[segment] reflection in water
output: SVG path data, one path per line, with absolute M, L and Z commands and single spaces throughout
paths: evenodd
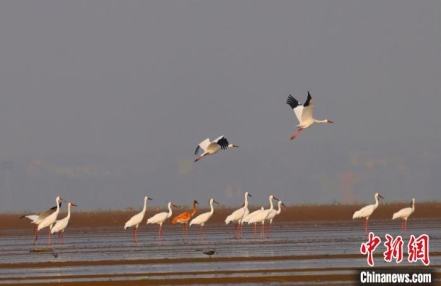
M 194 273 L 198 273 L 198 277 L 249 275 L 233 271 L 274 270 L 274 273 L 261 274 L 253 271 L 252 276 L 261 275 L 317 275 L 330 272 L 326 269 L 332 267 L 332 274 L 348 273 L 347 267 L 367 267 L 366 258 L 359 253 L 361 243 L 366 242 L 361 225 L 356 221 L 349 220 L 336 222 L 316 223 L 305 222 L 280 225 L 274 222 L 271 238 L 254 238 L 252 226 L 245 226 L 243 239 L 234 240 L 234 229 L 223 224 L 211 225 L 206 231 L 205 236 L 201 237 L 197 228 L 189 230 L 188 235 L 183 236 L 181 228 L 165 224 L 164 229 L 167 233 L 163 240 L 158 239 L 155 228 L 141 229 L 138 234 L 138 244 L 133 243 L 130 233 L 122 231 L 120 227 L 95 229 L 69 228 L 64 244 L 54 244 L 50 247 L 59 255 L 54 257 L 53 252 L 30 252 L 32 240 L 32 230 L 17 230 L 0 232 L 1 264 L 15 264 L 35 262 L 103 261 L 126 261 L 148 259 L 176 259 L 187 258 L 196 263 L 168 262 L 159 261 L 146 264 L 133 264 L 111 265 L 28 268 L 0 268 L 0 283 L 14 282 L 8 279 L 21 277 L 26 278 L 26 282 L 33 282 L 33 278 L 45 277 L 38 282 L 73 281 L 83 281 L 78 277 L 68 278 L 73 275 L 102 274 L 121 274 L 120 279 L 140 279 L 147 273 L 158 279 L 169 273 L 166 278 L 174 277 L 179 278 L 194 277 Z M 436 220 L 422 220 L 414 219 L 409 234 L 419 235 L 425 233 L 430 236 L 430 249 L 441 249 L 441 231 Z M 384 251 L 384 236 L 387 232 L 393 236 L 400 235 L 400 229 L 390 220 L 374 220 L 371 230 L 383 240 L 376 252 L 380 253 Z M 265 260 L 253 260 L 239 263 L 235 261 L 217 261 L 213 258 L 237 257 L 265 257 Z M 299 255 L 330 255 L 325 259 L 296 259 Z M 379 257 L 375 259 L 375 266 L 394 266 Z M 203 252 L 210 249 L 216 249 L 216 254 L 211 260 Z M 432 256 L 431 265 L 441 265 L 441 256 Z M 337 254 L 357 255 L 343 259 L 331 257 Z M 282 256 L 289 256 L 293 259 L 278 260 Z M 409 236 L 404 236 L 405 246 L 409 240 Z M 409 265 L 406 259 L 399 265 Z M 36 247 L 47 247 L 43 243 Z M 302 271 L 313 267 L 313 271 Z M 213 273 L 203 274 L 209 270 Z

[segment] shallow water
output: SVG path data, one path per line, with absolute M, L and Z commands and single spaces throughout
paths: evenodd
M 41 232 L 36 246 L 32 245 L 32 229 L 5 231 L 0 232 L 1 263 L 13 265 L 32 262 L 126 261 L 148 259 L 158 259 L 158 263 L 84 266 L 79 263 L 75 266 L 15 268 L 6 266 L 0 268 L 0 283 L 62 282 L 99 280 L 104 278 L 83 278 L 78 275 L 93 275 L 122 274 L 117 279 L 125 280 L 134 279 L 188 278 L 194 277 L 196 272 L 198 277 L 240 277 L 264 275 L 295 275 L 348 274 L 348 267 L 367 268 L 366 256 L 360 254 L 360 244 L 368 241 L 363 234 L 363 221 L 348 221 L 327 222 L 294 222 L 287 224 L 274 222 L 270 237 L 260 238 L 260 234 L 254 235 L 252 226 L 245 225 L 241 239 L 234 239 L 234 229 L 233 225 L 208 224 L 204 234 L 200 234 L 198 227 L 191 227 L 186 235 L 182 235 L 182 226 L 163 225 L 163 239 L 158 238 L 158 226 L 141 225 L 138 234 L 138 244 L 133 243 L 131 230 L 124 231 L 122 227 L 100 228 L 67 228 L 63 245 L 57 242 L 56 236 L 53 236 L 51 247 L 56 256 L 51 252 L 29 252 L 34 248 L 47 248 L 47 233 Z M 441 247 L 441 232 L 439 220 L 419 220 L 415 219 L 408 222 L 408 234 L 403 235 L 404 245 L 403 250 L 404 258 L 399 266 L 422 265 L 421 262 L 411 263 L 407 262 L 407 245 L 410 235 L 428 234 L 430 238 L 430 252 L 439 251 Z M 387 220 L 371 220 L 368 228 L 383 240 L 374 253 L 381 254 L 386 250 L 384 245 L 386 232 L 394 237 L 400 234 L 400 222 Z M 212 257 L 235 258 L 266 257 L 266 260 L 236 261 L 212 261 L 202 252 L 216 248 L 217 253 Z M 386 262 L 380 257 L 374 257 L 375 266 L 397 266 L 395 262 Z M 183 259 L 193 259 L 194 263 L 170 262 L 164 263 L 163 259 Z M 441 266 L 441 256 L 430 256 L 432 266 Z M 327 255 L 326 258 L 299 259 L 298 256 Z M 279 270 L 279 272 L 267 272 L 263 274 L 246 272 L 253 270 Z M 336 258 L 332 256 L 340 255 L 359 254 L 352 258 Z M 281 256 L 289 258 L 280 260 Z M 312 268 L 315 271 L 304 271 Z

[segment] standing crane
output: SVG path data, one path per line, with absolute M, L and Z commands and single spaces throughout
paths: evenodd
M 368 220 L 370 216 L 378 206 L 378 198 L 382 198 L 384 199 L 379 193 L 375 193 L 374 197 L 375 199 L 375 204 L 368 205 L 357 211 L 353 213 L 353 219 L 360 218 L 364 218 L 365 220 L 364 227 L 365 235 L 367 235 L 368 221 Z
M 393 219 L 402 219 L 401 230 L 403 235 L 406 230 L 407 232 L 407 220 L 410 215 L 415 211 L 415 198 L 413 198 L 411 204 L 410 202 L 410 207 L 408 207 L 404 208 L 393 214 L 392 220 Z
M 152 200 L 153 199 L 145 195 L 144 199 L 144 203 L 142 211 L 140 213 L 136 214 L 129 219 L 126 223 L 124 227 L 124 229 L 130 228 L 130 227 L 134 226 L 133 231 L 133 238 L 135 243 L 137 243 L 138 242 L 137 237 L 137 233 L 139 224 L 141 223 L 145 215 L 145 214 L 147 207 L 147 202 L 148 200 Z
M 172 224 L 181 223 L 183 224 L 183 230 L 184 234 L 186 234 L 188 230 L 188 224 L 191 218 L 197 213 L 197 209 L 196 204 L 200 204 L 196 201 L 198 200 L 194 200 L 193 203 L 193 210 L 191 211 L 184 212 L 176 216 L 172 219 Z

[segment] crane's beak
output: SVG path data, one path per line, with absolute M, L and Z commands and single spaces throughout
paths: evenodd
M 218 204 L 220 203 L 215 200 L 213 200 L 214 203 Z
M 71 203 L 71 207 L 72 206 L 78 207 L 79 206 L 73 203 Z
M 252 197 L 252 195 L 248 193 L 248 196 L 251 197 Z
M 195 200 L 195 203 L 198 204 L 199 204 L 198 201 Z
M 333 121 L 329 120 L 326 121 L 329 123 L 335 123 Z
M 279 199 L 274 196 L 273 195 L 273 199 L 279 201 Z
M 176 207 L 178 207 L 176 205 L 172 203 L 171 206 Z
M 240 146 L 233 144 L 232 143 L 232 147 L 237 148 Z
M 385 198 L 379 194 L 378 196 L 383 199 Z
M 148 200 L 154 200 L 152 198 L 148 197 Z
M 287 207 L 286 206 L 283 202 L 282 205 L 283 207 Z

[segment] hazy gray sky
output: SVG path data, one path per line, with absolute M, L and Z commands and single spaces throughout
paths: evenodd
M 57 193 L 86 209 L 141 207 L 143 195 L 154 197 L 151 205 L 165 205 L 168 200 L 188 206 L 195 197 L 205 206 L 211 196 L 226 205 L 240 205 L 245 191 L 253 193 L 252 204 L 267 204 L 268 194 L 273 193 L 289 204 L 360 200 L 371 202 L 375 191 L 379 191 L 389 200 L 440 200 L 439 177 L 441 128 L 441 79 L 441 1 L 109 1 L 58 1 L 0 1 L 0 158 L 3 167 L 0 175 L 1 211 L 44 209 L 53 204 Z M 315 126 L 305 131 L 294 141 L 289 140 L 297 123 L 291 109 L 285 103 L 288 93 L 304 102 L 308 89 L 315 101 L 315 118 L 333 120 L 336 124 Z M 241 147 L 210 156 L 195 164 L 193 153 L 198 143 L 207 137 L 214 138 L 222 134 Z M 342 190 L 344 180 L 355 181 L 347 190 Z

